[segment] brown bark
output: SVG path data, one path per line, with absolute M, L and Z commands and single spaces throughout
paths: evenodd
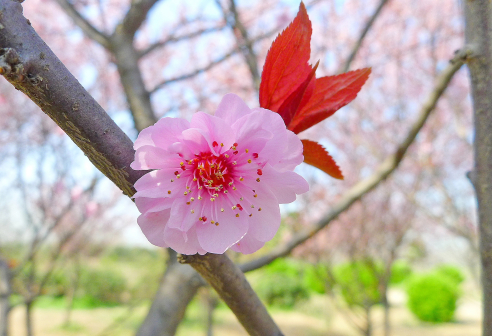
M 267 335 L 272 336 L 281 336 L 282 333 L 268 313 L 265 307 L 249 284 L 241 270 L 224 254 L 212 254 L 208 253 L 202 256 L 198 255 L 181 255 L 178 261 L 191 265 L 217 292 L 222 299 L 229 307 L 249 334 L 261 336 Z
M 483 305 L 483 336 L 492 335 L 492 3 L 487 0 L 478 0 L 472 1 L 468 0 L 463 2 L 465 7 L 466 35 L 466 43 L 471 51 L 467 61 L 471 80 L 472 98 L 473 102 L 475 135 L 474 146 L 474 170 L 472 176 L 474 188 L 477 195 L 480 249 L 482 269 Z

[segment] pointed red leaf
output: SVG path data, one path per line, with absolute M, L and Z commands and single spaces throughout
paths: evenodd
M 302 139 L 303 147 L 304 162 L 313 166 L 323 171 L 333 177 L 337 179 L 344 179 L 343 175 L 340 169 L 333 159 L 328 153 L 323 146 L 316 142 L 310 140 Z
M 263 69 L 259 93 L 260 106 L 264 108 L 277 112 L 279 108 L 288 97 L 304 82 L 306 78 L 311 72 L 311 68 L 308 64 L 310 56 L 310 42 L 312 30 L 311 24 L 304 4 L 301 2 L 298 14 L 291 24 L 281 33 L 277 37 L 273 43 L 267 55 Z
M 316 79 L 314 93 L 310 100 L 294 118 L 288 127 L 292 131 L 297 134 L 333 115 L 337 110 L 351 102 L 357 95 L 361 88 L 368 78 L 371 72 L 371 68 L 365 68 L 334 76 L 324 77 Z
M 303 106 L 307 104 L 313 94 L 315 87 L 315 80 L 316 82 L 315 73 L 317 68 L 319 64 L 319 60 L 311 71 L 311 72 L 301 85 L 293 92 L 289 96 L 282 104 L 278 109 L 278 113 L 284 121 L 285 125 L 289 125 L 296 114 L 301 110 Z

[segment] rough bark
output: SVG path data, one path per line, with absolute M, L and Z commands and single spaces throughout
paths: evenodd
M 4 260 L 0 259 L 0 336 L 7 336 L 9 328 L 8 316 L 10 309 L 10 305 L 9 301 L 11 293 L 10 272 L 8 265 Z
M 478 0 L 472 1 L 468 0 L 463 2 L 465 9 L 466 28 L 465 32 L 467 45 L 473 54 L 469 55 L 467 62 L 471 81 L 471 87 L 473 104 L 475 137 L 474 142 L 474 170 L 472 176 L 473 183 L 477 197 L 480 247 L 482 270 L 483 304 L 483 336 L 492 335 L 492 3 L 488 0 Z
M 281 336 L 282 333 L 268 313 L 265 307 L 249 284 L 241 270 L 224 254 L 212 254 L 208 253 L 203 256 L 197 255 L 181 255 L 178 261 L 191 265 L 217 292 L 222 299 L 229 307 L 249 334 L 257 336 Z

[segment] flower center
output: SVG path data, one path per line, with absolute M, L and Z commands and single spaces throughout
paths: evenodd
M 219 155 L 218 157 L 210 153 L 200 153 L 196 158 L 192 160 L 193 180 L 197 182 L 198 186 L 208 189 L 210 191 L 220 191 L 227 188 L 228 184 L 233 181 L 232 171 L 233 169 L 224 154 Z

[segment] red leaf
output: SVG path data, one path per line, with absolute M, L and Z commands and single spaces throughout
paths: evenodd
M 304 4 L 301 2 L 298 14 L 291 24 L 275 39 L 267 55 L 263 69 L 259 93 L 260 107 L 277 112 L 279 108 L 283 103 L 305 80 L 312 70 L 308 63 L 310 56 L 310 42 L 312 30 L 311 24 Z
M 323 146 L 316 142 L 310 140 L 302 139 L 303 147 L 304 162 L 313 166 L 323 171 L 333 177 L 337 179 L 344 179 L 343 175 L 340 169 L 333 159 L 328 153 Z
M 301 110 L 303 106 L 307 104 L 313 94 L 315 88 L 315 84 L 316 80 L 315 75 L 316 70 L 319 64 L 319 60 L 317 63 L 311 71 L 311 72 L 301 85 L 293 92 L 289 96 L 282 104 L 278 109 L 278 113 L 284 121 L 285 125 L 289 125 L 296 114 Z
M 361 88 L 368 78 L 372 68 L 364 68 L 335 76 L 325 77 L 316 79 L 314 93 L 308 103 L 304 106 L 300 112 L 296 114 L 288 127 L 290 130 L 297 134 L 333 115 L 337 110 L 351 102 L 357 95 Z

